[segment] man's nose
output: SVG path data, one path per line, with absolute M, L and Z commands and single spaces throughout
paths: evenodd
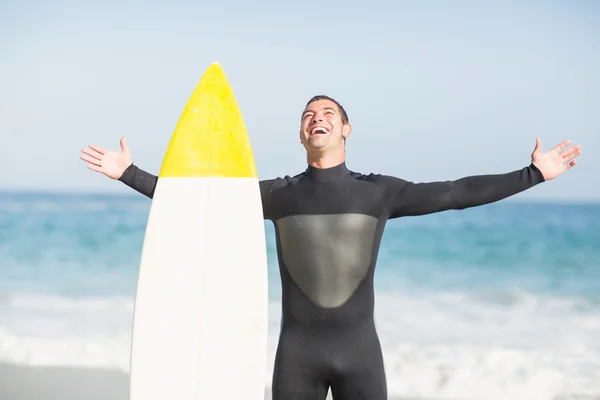
M 315 114 L 313 117 L 313 118 L 311 122 L 313 123 L 317 122 L 321 122 L 323 120 L 323 116 L 320 114 Z

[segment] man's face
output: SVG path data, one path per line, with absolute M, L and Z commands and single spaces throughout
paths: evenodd
M 335 103 L 326 99 L 321 99 L 313 102 L 306 107 L 302 115 L 301 126 L 301 141 L 307 149 L 322 150 L 332 147 L 343 146 L 343 141 L 350 133 L 350 124 L 343 124 L 341 112 Z

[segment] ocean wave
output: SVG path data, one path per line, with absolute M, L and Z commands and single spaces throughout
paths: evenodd
M 127 312 L 133 309 L 134 299 L 127 297 L 115 297 L 111 298 L 105 297 L 78 297 L 77 299 L 61 296 L 39 294 L 21 295 L 20 294 L 1 297 L 0 302 L 9 307 L 22 310 L 51 311 L 65 311 L 72 310 L 95 311 L 102 311 L 115 312 L 113 311 Z

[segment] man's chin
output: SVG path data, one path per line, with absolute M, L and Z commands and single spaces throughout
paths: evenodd
M 307 147 L 310 149 L 317 151 L 321 151 L 326 149 L 327 147 L 327 143 L 323 142 L 309 142 L 306 147 Z
M 314 146 L 322 146 L 326 145 L 329 141 L 327 136 L 323 135 L 315 135 L 308 138 L 308 143 Z

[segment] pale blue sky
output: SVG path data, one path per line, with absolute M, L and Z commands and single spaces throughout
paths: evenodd
M 600 1 L 454 1 L 450 2 L 316 1 L 216 1 L 217 6 L 204 1 L 137 2 L 133 1 L 4 1 L 0 5 L 0 189 L 86 190 L 128 193 L 126 186 L 86 169 L 79 157 L 81 148 L 92 142 L 118 150 L 120 135 L 127 135 L 137 165 L 157 174 L 172 132 L 191 93 L 211 61 L 220 61 L 236 94 L 252 140 L 261 178 L 294 174 L 306 169 L 305 156 L 298 137 L 299 117 L 306 101 L 315 94 L 329 94 L 346 106 L 354 131 L 348 142 L 348 166 L 355 171 L 384 173 L 415 181 L 447 180 L 475 174 L 507 172 L 527 165 L 538 135 L 547 149 L 568 137 L 583 147 L 578 166 L 557 179 L 518 196 L 522 199 L 600 200 L 600 171 L 597 154 L 600 142 Z

